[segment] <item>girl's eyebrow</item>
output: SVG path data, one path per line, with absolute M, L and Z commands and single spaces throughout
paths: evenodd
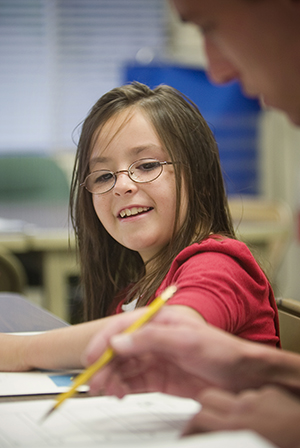
M 162 150 L 162 148 L 161 147 L 154 144 L 148 144 L 150 145 L 146 145 L 130 148 L 129 153 L 131 153 L 138 156 L 139 155 L 144 151 L 146 150 L 153 149 L 157 149 Z M 90 161 L 90 165 L 94 165 L 98 163 L 106 163 L 110 161 L 112 159 L 111 158 L 107 156 L 103 156 L 99 155 L 101 156 L 96 156 L 91 158 Z
M 110 160 L 109 159 L 108 157 L 99 156 L 95 156 L 97 157 L 92 157 L 90 160 L 90 164 L 100 163 L 104 163 Z
M 110 160 L 109 159 L 109 158 L 101 156 L 96 156 L 92 158 L 91 158 L 89 162 L 89 169 L 92 170 L 97 164 L 101 163 L 105 163 Z

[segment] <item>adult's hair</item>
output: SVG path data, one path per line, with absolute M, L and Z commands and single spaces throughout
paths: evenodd
M 143 296 L 138 302 L 138 306 L 144 305 L 155 292 L 167 273 L 173 260 L 180 251 L 194 242 L 200 242 L 211 234 L 217 234 L 235 238 L 233 227 L 228 207 L 220 165 L 218 149 L 211 131 L 195 104 L 171 86 L 161 85 L 152 90 L 145 85 L 135 82 L 112 90 L 101 97 L 92 108 L 83 124 L 76 156 L 72 180 L 70 202 L 72 223 L 74 227 L 79 250 L 85 307 L 85 319 L 93 319 L 105 316 L 111 312 L 112 302 L 116 296 L 127 288 L 132 297 L 134 293 Z M 80 185 L 89 173 L 89 162 L 94 143 L 102 128 L 107 121 L 127 109 L 129 115 L 140 110 L 153 126 L 170 161 L 177 162 L 174 166 L 176 189 L 175 226 L 171 240 L 151 261 L 154 267 L 146 276 L 144 262 L 138 253 L 122 246 L 110 236 L 96 215 L 92 201 L 92 194 Z M 187 214 L 180 228 L 176 225 L 179 221 L 179 209 L 182 188 L 186 188 L 188 201 Z

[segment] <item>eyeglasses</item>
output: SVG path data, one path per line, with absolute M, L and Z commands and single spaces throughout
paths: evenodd
M 133 182 L 140 183 L 146 183 L 154 181 L 161 175 L 164 165 L 171 165 L 174 163 L 165 161 L 161 162 L 158 159 L 144 158 L 136 161 L 129 166 L 127 170 L 121 170 L 114 172 L 107 170 L 100 170 L 92 172 L 88 175 L 80 186 L 85 187 L 90 192 L 94 194 L 103 194 L 113 189 L 116 183 L 118 173 L 126 173 Z

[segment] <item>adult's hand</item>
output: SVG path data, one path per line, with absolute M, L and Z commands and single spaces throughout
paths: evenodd
M 185 435 L 205 432 L 209 431 L 249 429 L 256 432 L 279 447 L 284 448 L 300 448 L 300 399 L 279 388 L 273 387 L 266 387 L 261 389 L 244 391 L 237 395 L 217 389 L 208 389 L 200 393 L 198 398 L 202 405 L 201 411 L 190 422 L 185 431 Z
M 244 341 L 207 324 L 196 312 L 186 307 L 173 305 L 164 307 L 151 321 L 138 331 L 132 334 L 118 334 L 131 324 L 145 309 L 140 309 L 130 313 L 125 313 L 112 320 L 90 343 L 84 357 L 84 364 L 88 365 L 94 362 L 110 344 L 118 355 L 105 369 L 96 374 L 90 381 L 90 390 L 93 395 L 102 392 L 120 397 L 128 393 L 147 392 L 156 391 L 194 398 L 200 390 L 209 386 L 215 386 L 239 392 L 244 386 L 258 387 L 265 383 L 262 373 L 266 359 L 264 347 L 260 344 L 256 344 Z M 253 363 L 253 352 L 257 362 Z M 277 349 L 268 349 L 273 353 Z

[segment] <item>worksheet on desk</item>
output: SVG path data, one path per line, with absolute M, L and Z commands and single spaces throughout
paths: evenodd
M 80 371 L 32 371 L 28 372 L 0 372 L 0 397 L 9 396 L 37 395 L 42 394 L 58 394 L 68 390 L 77 375 Z M 89 390 L 88 385 L 83 385 L 78 388 L 78 392 L 85 392 Z
M 42 418 L 55 402 L 54 400 L 42 400 L 0 403 L 0 448 L 22 447 L 35 448 L 58 447 L 62 448 L 71 446 L 86 448 L 95 443 L 102 447 L 115 442 L 120 443 L 136 443 L 138 447 L 143 443 L 153 439 L 157 441 L 177 439 L 185 424 L 199 409 L 199 404 L 190 399 L 182 399 L 160 394 L 143 394 L 139 395 L 130 395 L 120 400 L 114 397 L 97 397 L 73 398 L 66 401 L 43 422 Z
M 43 422 L 42 418 L 55 402 L 51 400 L 44 400 L 0 403 L 0 448 L 46 448 L 50 447 L 69 448 L 202 448 L 273 448 L 254 434 L 245 432 L 197 436 L 180 439 L 181 432 L 189 419 L 200 409 L 200 405 L 192 400 L 178 398 L 157 393 L 129 395 L 121 400 L 113 397 L 101 397 L 73 398 L 66 401 Z

